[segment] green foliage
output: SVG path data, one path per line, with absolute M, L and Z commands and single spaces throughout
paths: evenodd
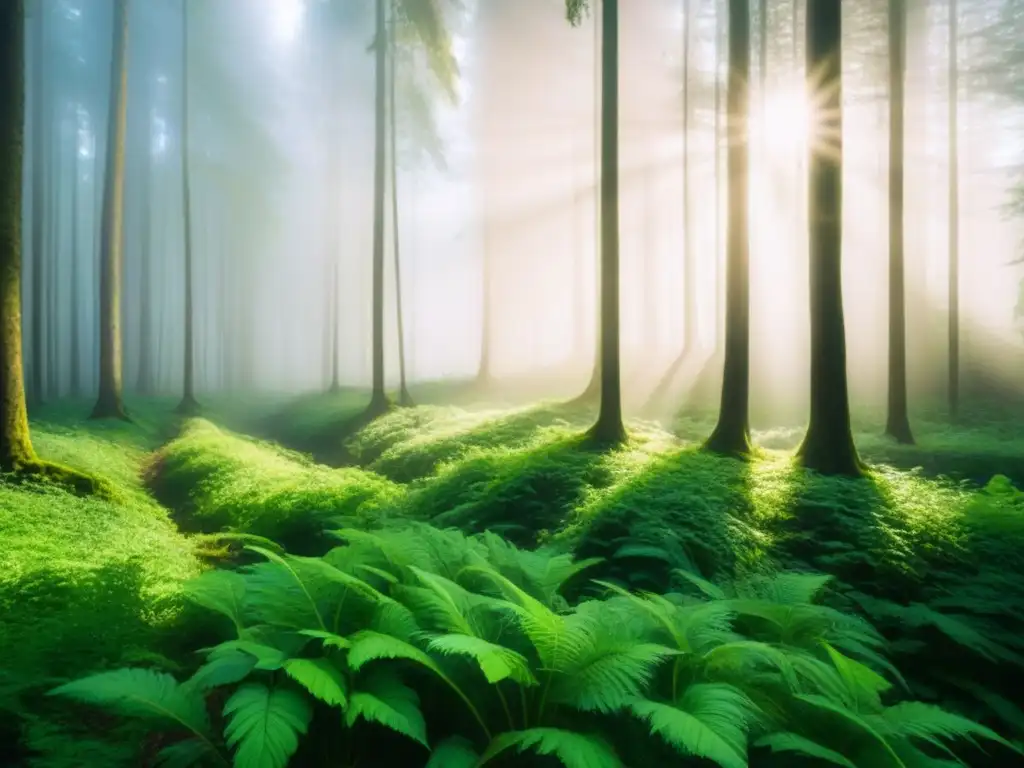
M 316 550 L 321 532 L 330 519 L 350 517 L 372 522 L 385 504 L 392 504 L 402 491 L 390 482 L 357 469 L 331 469 L 318 465 L 301 455 L 276 446 L 225 432 L 205 420 L 190 421 L 179 436 L 155 454 L 146 475 L 155 496 L 180 513 L 182 525 L 207 532 L 226 530 L 260 536 L 279 541 L 292 550 Z
M 920 702 L 882 700 L 892 694 L 881 638 L 863 621 L 817 603 L 829 578 L 818 574 L 780 573 L 715 586 L 697 577 L 685 580 L 711 596 L 707 601 L 680 594 L 635 594 L 606 583 L 612 595 L 570 606 L 563 595 L 570 580 L 599 562 L 574 563 L 557 553 L 522 552 L 493 534 L 472 536 L 419 524 L 405 524 L 373 532 L 345 528 L 336 535 L 347 543 L 316 559 L 253 548 L 267 560 L 232 572 L 207 572 L 185 590 L 192 600 L 232 620 L 236 636 L 204 651 L 207 661 L 186 683 L 150 670 L 129 669 L 95 675 L 57 688 L 53 693 L 116 712 L 171 723 L 170 732 L 192 734 L 163 747 L 169 763 L 184 768 L 214 754 L 238 768 L 272 768 L 287 765 L 303 737 L 340 741 L 359 754 L 381 754 L 380 729 L 396 734 L 432 754 L 429 765 L 483 765 L 527 752 L 550 757 L 569 768 L 634 764 L 652 759 L 662 743 L 677 755 L 699 757 L 724 768 L 745 768 L 752 754 L 797 753 L 860 768 L 925 766 L 929 749 L 984 740 L 1016 749 L 993 731 L 966 718 Z M 223 700 L 223 743 L 211 738 L 204 700 Z M 334 717 L 327 731 L 317 734 L 316 710 L 341 710 L 344 729 Z M 629 723 L 643 723 L 648 739 L 629 737 Z M 433 703 L 451 699 L 452 707 L 421 707 L 427 695 Z

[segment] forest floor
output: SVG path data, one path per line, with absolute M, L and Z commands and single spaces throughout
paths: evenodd
M 633 422 L 630 443 L 612 452 L 596 451 L 580 437 L 590 413 L 551 403 L 512 409 L 466 409 L 432 404 L 394 411 L 343 440 L 339 433 L 365 400 L 363 393 L 344 392 L 292 401 L 208 402 L 205 417 L 181 423 L 172 416 L 173 400 L 129 401 L 134 424 L 88 421 L 88 403 L 63 403 L 42 408 L 33 417 L 33 438 L 41 456 L 108 479 L 118 491 L 113 500 L 82 499 L 45 486 L 0 484 L 0 660 L 0 709 L 19 714 L 0 721 L 0 765 L 16 765 L 35 750 L 48 755 L 25 765 L 52 768 L 117 764 L 107 744 L 61 739 L 52 704 L 41 694 L 62 680 L 112 665 L 144 661 L 175 669 L 205 630 L 181 603 L 178 586 L 208 563 L 235 556 L 238 542 L 223 531 L 269 538 L 298 554 L 315 554 L 329 547 L 324 528 L 409 518 L 470 531 L 492 530 L 521 545 L 549 544 L 608 559 L 601 577 L 637 589 L 665 590 L 677 566 L 722 580 L 741 570 L 776 565 L 829 571 L 872 619 L 909 642 L 908 628 L 884 626 L 889 604 L 953 607 L 961 618 L 978 614 L 1002 635 L 1020 634 L 1020 606 L 1024 604 L 1024 495 L 993 475 L 1024 484 L 1024 442 L 1011 424 L 977 422 L 953 429 L 938 422 L 916 421 L 917 446 L 898 446 L 880 437 L 880 426 L 866 421 L 856 440 L 872 471 L 863 481 L 821 478 L 793 467 L 789 451 L 801 438 L 796 429 L 757 433 L 758 455 L 748 463 L 708 456 L 695 448 L 713 425 L 708 418 L 680 419 L 670 431 L 650 422 Z M 979 657 L 970 672 L 976 684 L 999 676 L 1000 653 L 958 633 L 970 631 L 921 614 L 918 629 L 936 629 L 954 644 L 948 649 L 926 632 L 911 639 L 932 644 L 928 660 L 904 660 L 911 675 L 965 644 Z M 1003 707 L 1006 726 L 1024 729 L 1024 713 Z M 424 391 L 418 402 L 441 398 Z M 317 463 L 308 453 L 337 465 Z

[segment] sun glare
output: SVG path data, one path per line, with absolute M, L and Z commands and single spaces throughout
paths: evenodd
M 773 91 L 766 100 L 762 126 L 759 131 L 755 128 L 755 136 L 760 133 L 768 152 L 788 155 L 806 146 L 810 131 L 810 110 L 803 90 L 793 89 Z
M 303 0 L 265 0 L 269 7 L 269 16 L 272 32 L 279 42 L 289 45 L 297 36 L 302 24 L 305 9 Z

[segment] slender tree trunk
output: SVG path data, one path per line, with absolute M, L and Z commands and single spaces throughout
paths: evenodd
M 0 198 L 6 210 L 0 220 L 0 365 L 0 470 L 15 471 L 37 463 L 30 437 L 22 368 L 21 303 L 22 175 L 25 105 L 24 69 L 25 65 L 24 0 L 6 0 L 0 3 L 0 149 Z
M 412 399 L 407 387 L 405 348 L 405 333 L 403 311 L 403 295 L 401 274 L 400 237 L 397 142 L 396 76 L 397 72 L 397 55 L 396 32 L 397 26 L 394 0 L 392 0 L 389 44 L 390 62 L 389 95 L 390 137 L 390 179 L 392 211 L 392 224 L 396 301 L 398 358 L 399 368 L 399 406 L 412 406 Z
M 713 125 L 715 170 L 714 175 L 715 204 L 714 213 L 715 226 L 714 245 L 715 279 L 715 347 L 716 351 L 724 351 L 725 325 L 725 267 L 722 250 L 722 220 L 721 135 L 721 74 L 723 54 L 721 18 L 728 10 L 724 3 L 719 0 L 716 3 L 716 21 L 714 55 L 715 68 L 714 85 L 714 121 Z
M 153 182 L 151 140 L 151 120 L 150 113 L 147 109 L 145 125 L 145 153 L 142 159 L 143 167 L 140 181 L 141 191 L 141 220 L 140 224 L 141 236 L 140 263 L 140 314 L 138 334 L 139 340 L 139 360 L 137 389 L 140 394 L 148 396 L 154 394 L 153 367 L 153 330 L 152 249 L 152 188 Z
M 198 414 L 199 405 L 195 397 L 195 350 L 194 329 L 195 315 L 194 304 L 193 251 L 190 166 L 189 157 L 189 37 L 188 0 L 182 0 L 182 33 L 181 37 L 182 75 L 181 105 L 182 123 L 182 141 L 181 146 L 184 263 L 184 344 L 183 395 L 176 412 L 185 415 Z
M 61 272 L 60 265 L 60 222 L 62 175 L 62 121 L 58 119 L 58 108 L 51 100 L 47 107 L 46 129 L 43 134 L 46 138 L 47 151 L 47 236 L 45 282 L 45 336 L 46 354 L 45 373 L 46 399 L 51 401 L 59 398 L 59 362 L 57 358 L 57 346 L 59 331 L 59 314 L 58 291 Z
M 110 104 L 107 129 L 107 147 L 101 232 L 99 393 L 91 418 L 128 418 L 123 404 L 122 383 L 123 356 L 121 321 L 121 284 L 123 260 L 123 241 L 125 145 L 127 117 L 128 26 L 129 0 L 115 0 Z
M 587 305 L 585 284 L 586 262 L 584 191 L 585 182 L 582 172 L 581 154 L 574 141 L 573 150 L 573 192 L 572 196 L 573 216 L 573 256 L 574 262 L 572 287 L 574 303 L 572 320 L 573 326 L 573 365 L 577 364 L 585 354 L 586 327 L 589 321 L 589 316 L 586 310 Z
M 601 197 L 601 380 L 599 416 L 589 434 L 595 441 L 605 444 L 617 444 L 625 441 L 626 435 L 622 417 L 620 356 L 619 233 L 618 103 L 619 99 L 618 76 L 618 0 L 602 0 L 601 135 L 600 191 Z
M 729 187 L 727 239 L 727 277 L 725 351 L 720 411 L 717 425 L 705 445 L 706 449 L 723 455 L 746 456 L 751 450 L 749 431 L 749 199 L 750 12 L 749 0 L 729 0 L 728 40 L 727 133 L 729 137 L 727 156 Z
M 70 392 L 73 397 L 79 397 L 82 393 L 81 344 L 80 272 L 80 234 L 79 230 L 80 214 L 79 194 L 81 179 L 79 142 L 80 138 L 79 127 L 76 118 L 73 146 L 73 177 L 71 187 L 71 254 L 70 329 Z
M 906 9 L 903 0 L 889 0 L 889 46 L 890 84 L 889 103 L 889 309 L 888 413 L 885 433 L 901 443 L 910 444 L 914 443 L 909 421 L 907 390 L 905 282 L 904 257 L 904 102 L 906 59 Z
M 46 106 L 45 72 L 46 66 L 45 43 L 45 6 L 38 2 L 35 6 L 35 16 L 33 45 L 32 140 L 32 217 L 31 222 L 32 262 L 31 279 L 30 368 L 29 398 L 34 406 L 42 404 L 44 399 L 44 296 L 45 260 L 44 224 L 45 208 L 45 136 Z
M 814 0 L 807 5 L 806 71 L 809 86 L 819 89 L 811 103 L 819 103 L 816 135 L 812 136 L 809 175 L 809 265 L 811 348 L 810 415 L 808 430 L 797 454 L 803 465 L 824 474 L 860 476 L 862 468 L 852 437 L 848 396 L 841 268 L 842 244 L 842 139 L 841 0 Z
M 949 0 L 948 65 L 948 133 L 949 137 L 948 220 L 949 259 L 948 276 L 948 356 L 948 406 L 951 419 L 958 418 L 960 403 L 960 307 L 959 282 L 959 201 L 958 102 L 959 98 L 958 47 L 958 0 Z
M 685 0 L 684 7 L 685 15 L 683 45 L 683 104 L 682 129 L 684 141 L 683 164 L 683 192 L 682 207 L 684 235 L 684 354 L 691 355 L 696 351 L 697 337 L 697 292 L 696 279 L 697 263 L 690 205 L 690 150 L 691 146 L 690 123 L 691 102 L 690 97 L 690 77 L 691 51 L 694 38 L 692 33 L 695 26 L 695 14 L 692 0 Z
M 595 186 L 595 251 L 600 252 L 603 232 L 602 217 L 603 199 L 600 190 L 601 186 L 603 94 L 602 59 L 603 37 L 603 15 L 601 9 L 602 0 L 593 0 L 595 9 L 593 13 L 594 23 L 593 61 L 594 81 L 594 164 Z M 571 405 L 589 404 L 600 398 L 602 382 L 602 335 L 603 320 L 601 307 L 603 306 L 602 269 L 597 269 L 597 297 L 595 317 L 595 334 L 594 361 L 590 379 L 584 391 L 569 404 Z
M 389 406 L 385 386 L 384 323 L 384 259 L 387 134 L 387 86 L 386 77 L 387 51 L 386 0 L 376 0 L 375 67 L 375 120 L 374 201 L 372 283 L 372 395 L 368 411 L 370 415 L 384 412 Z

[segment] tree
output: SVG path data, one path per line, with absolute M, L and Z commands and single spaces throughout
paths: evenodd
M 684 233 L 684 338 L 683 356 L 692 356 L 696 351 L 698 337 L 697 332 L 697 257 L 691 212 L 690 179 L 691 142 L 690 121 L 692 108 L 690 76 L 692 53 L 695 41 L 696 17 L 693 0 L 684 0 L 683 65 L 683 86 L 682 129 L 684 142 L 682 175 L 683 179 L 683 192 L 682 209 Z
M 950 418 L 956 419 L 959 412 L 960 390 L 960 353 L 959 268 L 959 185 L 958 120 L 959 79 L 958 62 L 958 9 L 957 0 L 949 0 L 948 39 L 948 133 L 949 137 L 948 220 L 948 403 Z
M 601 129 L 600 184 L 600 351 L 600 404 L 598 418 L 588 434 L 596 442 L 613 445 L 623 442 L 626 436 L 622 415 L 619 316 L 620 312 L 619 285 L 618 92 L 618 0 L 601 0 Z M 585 6 L 584 0 L 567 0 L 567 11 L 571 22 L 578 23 Z
M 125 139 L 127 122 L 128 20 L 129 0 L 115 0 L 113 20 L 113 54 L 111 58 L 111 84 L 107 130 L 107 145 L 100 245 L 100 339 L 99 394 L 90 418 L 128 418 L 123 403 L 123 384 L 122 379 L 123 357 L 121 325 L 121 285 L 123 257 L 122 229 L 124 214 Z
M 184 238 L 184 344 L 183 395 L 176 411 L 184 415 L 195 415 L 200 409 L 194 393 L 195 377 L 194 369 L 195 349 L 194 341 L 193 256 L 191 203 L 191 187 L 189 157 L 189 43 L 188 0 L 182 0 L 182 33 L 181 38 L 182 52 L 181 111 L 182 117 L 181 134 L 182 191 Z
M 804 466 L 824 474 L 858 476 L 862 474 L 862 466 L 853 442 L 850 420 L 846 366 L 846 349 L 842 294 L 842 92 L 841 49 L 842 17 L 841 0 L 814 0 L 806 5 L 806 76 L 810 99 L 816 111 L 812 125 L 809 170 L 809 266 L 811 349 L 810 418 L 806 434 L 796 456 Z
M 71 194 L 71 280 L 70 303 L 71 328 L 70 349 L 70 392 L 73 397 L 80 397 L 82 388 L 81 369 L 81 339 L 80 274 L 80 234 L 79 230 L 80 214 L 79 194 L 81 185 L 80 152 L 80 123 L 76 114 L 73 137 L 73 174 Z
M 44 241 L 45 191 L 43 182 L 45 177 L 46 117 L 46 96 L 45 81 L 46 59 L 45 10 L 41 2 L 35 8 L 35 19 L 33 40 L 32 139 L 32 178 L 31 237 L 33 256 L 31 277 L 30 370 L 29 396 L 35 406 L 44 400 L 44 283 L 45 245 Z
M 146 118 L 143 126 L 145 151 L 143 156 L 140 182 L 141 190 L 141 218 L 139 226 L 141 239 L 140 258 L 140 292 L 141 298 L 139 306 L 139 347 L 137 389 L 140 394 L 152 395 L 154 391 L 154 374 L 152 340 L 154 297 L 152 287 L 153 256 L 152 251 L 152 200 L 153 190 L 152 117 L 151 108 L 147 106 Z
M 396 301 L 396 312 L 399 372 L 399 406 L 412 406 L 412 399 L 407 387 L 405 348 L 405 335 L 403 311 L 400 248 L 400 228 L 398 198 L 398 178 L 397 139 L 398 119 L 396 107 L 396 85 L 398 61 L 397 52 L 397 27 L 394 0 L 392 0 L 392 21 L 388 43 L 391 61 L 389 85 L 390 146 L 390 177 L 392 212 L 392 227 Z
M 914 442 L 909 422 L 907 394 L 906 321 L 904 259 L 904 96 L 906 69 L 906 9 L 904 0 L 889 0 L 889 55 L 890 77 L 889 161 L 889 334 L 888 403 L 886 434 L 903 444 L 910 444 Z
M 707 450 L 725 455 L 744 456 L 751 451 L 749 431 L 749 371 L 750 367 L 749 306 L 749 113 L 750 91 L 750 17 L 749 0 L 729 0 L 727 110 L 728 223 L 727 236 L 725 349 L 720 411 L 717 425 L 705 444 Z

